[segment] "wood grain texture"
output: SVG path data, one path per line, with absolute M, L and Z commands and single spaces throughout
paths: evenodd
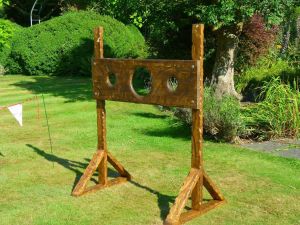
M 210 194 L 213 198 L 215 200 L 221 200 L 221 201 L 225 200 L 224 196 L 222 195 L 220 190 L 218 188 L 205 172 L 204 173 L 204 178 L 203 183 L 205 187 Z
M 121 101 L 148 104 L 156 104 L 166 106 L 172 106 L 192 108 L 192 146 L 191 169 L 182 186 L 179 194 L 166 219 L 164 224 L 173 225 L 182 224 L 226 202 L 224 198 L 216 186 L 204 171 L 203 162 L 203 95 L 204 87 L 203 82 L 204 26 L 200 23 L 193 26 L 192 41 L 193 41 L 192 52 L 192 60 L 147 60 L 125 59 L 103 59 L 103 28 L 98 28 L 94 30 L 94 49 L 95 53 L 92 67 L 93 81 L 93 92 L 97 102 L 97 120 L 98 142 L 98 150 L 94 156 L 74 190 L 72 195 L 77 196 L 92 192 L 124 182 L 132 178 L 120 162 L 107 151 L 106 134 L 106 121 L 105 100 Z M 134 90 L 132 84 L 132 78 L 136 68 L 143 67 L 149 71 L 152 77 L 152 84 L 150 93 L 145 96 L 140 96 Z M 120 173 L 121 177 L 111 180 L 107 180 L 107 161 Z M 87 184 L 97 167 L 99 172 L 99 184 L 87 188 Z M 178 82 L 178 88 L 174 91 L 168 88 L 168 78 L 175 77 Z M 203 186 L 207 189 L 213 199 L 207 203 L 203 203 Z M 182 212 L 190 196 L 192 203 L 192 209 L 182 213 Z M 109 82 L 109 75 L 113 73 L 116 77 L 115 86 Z
M 93 83 L 94 97 L 99 100 L 108 100 L 130 102 L 148 104 L 194 108 L 199 108 L 200 89 L 199 80 L 200 71 L 199 66 L 199 61 L 195 60 L 149 60 L 127 59 L 95 59 L 93 65 Z M 149 94 L 145 96 L 141 96 L 136 93 L 132 86 L 132 79 L 135 69 L 141 67 L 145 67 L 150 72 L 152 79 L 151 86 L 151 90 Z M 174 91 L 168 87 L 168 78 L 175 77 L 178 82 L 178 88 Z M 109 81 L 109 74 L 115 74 L 116 78 L 116 82 L 114 86 L 111 85 Z
M 103 158 L 98 167 L 98 183 L 104 185 L 106 185 L 108 181 L 107 172 L 108 171 L 107 166 L 107 151 L 106 130 L 106 116 L 105 101 L 103 100 L 98 100 L 96 101 L 97 105 L 97 127 L 98 145 L 98 149 L 103 149 L 104 153 Z M 94 30 L 94 49 L 95 59 L 99 59 L 104 57 L 103 39 L 104 33 L 103 27 L 99 27 Z
M 119 172 L 122 177 L 127 177 L 128 180 L 131 180 L 132 177 L 131 176 L 129 173 L 116 158 L 109 152 L 108 153 L 108 162 Z
M 180 221 L 179 224 L 182 224 L 187 222 L 197 217 L 202 215 L 215 208 L 227 202 L 223 201 L 212 200 L 207 203 L 201 205 L 199 209 L 200 210 L 190 210 L 181 214 L 179 221 Z
M 88 182 L 91 178 L 94 172 L 95 172 L 99 165 L 105 153 L 104 150 L 98 150 L 93 156 L 93 157 L 88 166 L 84 172 L 79 181 L 74 189 L 72 193 L 73 196 L 79 196 L 83 193 L 86 188 Z
M 200 170 L 192 168 L 189 173 L 184 182 L 176 199 L 174 204 L 171 209 L 168 215 L 164 224 L 167 225 L 174 224 L 178 224 L 181 212 L 185 206 L 187 201 L 190 196 L 192 191 L 199 179 L 200 174 Z
M 193 43 L 192 50 L 192 58 L 195 60 L 199 60 L 200 67 L 199 72 L 198 82 L 200 87 L 199 91 L 200 96 L 198 100 L 199 109 L 192 109 L 192 152 L 191 167 L 201 170 L 201 175 L 192 193 L 192 210 L 199 210 L 202 203 L 203 195 L 203 155 L 202 157 L 203 151 L 203 92 L 204 88 L 203 81 L 203 62 L 204 52 L 203 48 L 204 44 L 204 25 L 195 24 L 197 25 L 193 25 L 192 32 L 192 39 Z

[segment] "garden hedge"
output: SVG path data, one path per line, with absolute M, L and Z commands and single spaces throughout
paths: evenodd
M 12 38 L 15 34 L 17 32 L 20 30 L 20 26 L 8 20 L 4 19 L 0 19 L 0 65 L 2 66 L 6 66 L 7 59 L 10 53 L 11 49 L 12 42 Z
M 104 26 L 104 53 L 105 57 L 143 58 L 147 56 L 147 47 L 144 38 L 136 28 L 126 26 L 122 23 L 108 16 L 102 16 L 93 12 L 82 11 L 80 12 L 70 12 L 63 15 L 29 28 L 25 28 L 14 37 L 10 61 L 10 73 L 20 73 L 32 75 L 40 75 L 44 74 L 51 75 L 90 75 L 90 62 L 93 51 L 93 29 L 98 26 Z

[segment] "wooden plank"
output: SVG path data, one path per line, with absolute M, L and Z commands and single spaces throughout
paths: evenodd
M 99 184 L 106 185 L 108 180 L 107 175 L 108 170 L 107 169 L 107 152 L 106 131 L 106 118 L 105 101 L 103 100 L 97 100 L 97 127 L 98 145 L 98 149 L 103 149 L 105 152 L 103 156 L 103 160 L 100 163 L 98 169 L 98 180 Z M 103 27 L 99 27 L 94 30 L 94 57 L 97 59 L 103 58 L 104 56 L 103 39 L 104 32 Z
M 199 93 L 200 93 L 199 78 L 200 71 L 199 66 L 199 61 L 195 60 L 149 60 L 127 59 L 95 59 L 93 65 L 93 85 L 94 97 L 99 100 L 108 100 L 130 102 L 146 104 L 152 104 L 168 106 L 174 106 L 192 108 L 198 108 Z M 132 86 L 132 79 L 135 69 L 139 67 L 143 67 L 147 68 L 151 75 L 152 79 L 151 86 L 151 90 L 149 94 L 145 96 L 138 95 L 134 90 Z M 178 80 L 178 85 L 175 91 L 171 90 L 168 85 L 168 78 L 174 77 Z M 114 73 L 116 77 L 116 82 L 113 87 L 109 82 L 109 74 Z
M 132 178 L 128 171 L 126 171 L 126 170 L 119 161 L 115 158 L 114 157 L 110 152 L 106 153 L 108 154 L 108 160 L 111 165 L 119 172 L 122 177 L 127 177 L 128 180 L 132 180 L 130 179 Z
M 225 203 L 226 203 L 226 201 L 222 201 L 212 200 L 207 203 L 201 205 L 199 209 L 200 210 L 190 210 L 181 214 L 180 219 L 180 223 L 178 224 L 182 224 L 187 222 L 195 218 L 204 214 L 212 209 L 213 209 Z
M 84 190 L 81 195 L 82 195 L 95 192 L 96 191 L 109 187 L 120 184 L 124 183 L 129 180 L 128 179 L 124 177 L 118 177 L 108 181 L 106 185 L 99 184 L 89 187 Z
M 199 80 L 196 82 L 199 83 L 200 88 L 199 90 L 198 109 L 193 109 L 192 112 L 192 154 L 191 167 L 201 170 L 201 174 L 197 183 L 192 193 L 192 210 L 198 210 L 202 202 L 203 196 L 203 158 L 202 154 L 203 150 L 203 89 L 204 91 L 203 82 L 203 59 L 204 49 L 203 45 L 204 39 L 204 25 L 198 24 L 193 25 L 192 32 L 192 39 L 193 43 L 192 50 L 192 58 L 195 60 L 199 60 Z
M 224 196 L 222 195 L 220 191 L 214 183 L 204 171 L 204 178 L 203 183 L 205 187 L 210 194 L 213 198 L 215 200 L 225 200 Z
M 108 181 L 108 176 L 107 159 L 107 151 L 104 151 L 103 159 L 101 161 L 98 168 L 98 180 L 99 184 L 106 185 Z
M 199 179 L 200 174 L 200 170 L 192 168 L 189 173 L 184 182 L 180 190 L 180 192 L 176 199 L 174 204 L 169 213 L 166 219 L 165 224 L 177 224 L 179 220 L 180 216 L 181 213 L 185 206 L 188 199 L 191 194 L 192 191 L 196 184 Z
M 72 193 L 73 196 L 79 196 L 82 194 L 86 187 L 88 182 L 91 178 L 93 174 L 99 165 L 104 155 L 104 151 L 102 150 L 98 150 L 93 156 L 93 157 L 88 166 L 81 177 L 79 181 L 74 189 Z
M 124 183 L 127 181 L 128 181 L 128 179 L 124 177 L 118 177 L 114 179 L 108 181 L 106 185 L 99 184 L 89 187 L 88 187 L 82 192 L 78 195 L 75 196 L 77 197 L 87 194 L 92 193 L 99 190 L 116 185 Z
M 103 39 L 104 35 L 104 31 L 103 27 L 98 27 L 94 29 L 94 56 L 96 59 L 103 58 L 104 56 Z

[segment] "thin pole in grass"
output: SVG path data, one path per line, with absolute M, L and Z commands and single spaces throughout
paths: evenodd
M 42 92 L 42 88 L 39 86 L 36 87 L 39 88 L 41 90 L 41 94 L 43 103 L 45 116 L 46 120 L 47 129 L 48 131 L 48 135 L 50 147 L 51 154 L 53 155 L 53 147 L 51 135 L 49 122 L 47 110 L 44 96 Z M 54 169 L 54 162 L 52 162 L 52 165 Z

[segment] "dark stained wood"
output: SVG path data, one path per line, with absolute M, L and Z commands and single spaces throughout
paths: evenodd
M 99 100 L 108 100 L 130 102 L 148 104 L 152 104 L 168 106 L 173 106 L 193 108 L 199 108 L 198 104 L 199 100 L 200 86 L 198 81 L 200 72 L 199 67 L 199 62 L 195 60 L 188 60 L 184 61 L 176 60 L 149 60 L 127 59 L 95 59 L 93 66 L 93 75 L 94 97 Z M 143 67 L 147 68 L 151 75 L 152 79 L 151 90 L 149 94 L 145 96 L 138 95 L 134 90 L 132 86 L 132 78 L 136 68 Z M 173 91 L 168 87 L 168 79 L 172 77 L 176 77 L 178 84 L 177 90 Z M 108 78 L 111 73 L 115 74 L 116 78 L 116 82 L 114 86 L 111 85 Z

